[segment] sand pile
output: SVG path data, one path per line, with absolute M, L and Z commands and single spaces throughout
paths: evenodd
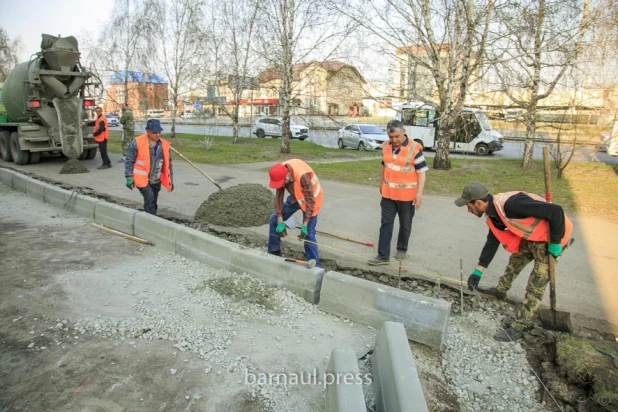
M 241 184 L 217 192 L 211 195 L 197 210 L 195 216 L 196 221 L 220 226 L 235 227 L 247 227 L 260 226 L 266 224 L 271 214 L 274 213 L 274 196 L 271 190 L 259 184 Z
M 69 159 L 65 165 L 62 168 L 59 173 L 62 174 L 71 174 L 84 173 L 88 173 L 89 171 L 79 160 L 75 159 Z

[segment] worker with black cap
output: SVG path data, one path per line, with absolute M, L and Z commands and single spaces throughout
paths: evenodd
M 467 206 L 468 211 L 480 218 L 486 214 L 486 222 L 490 229 L 477 266 L 468 279 L 468 288 L 492 295 L 500 299 L 504 299 L 514 280 L 527 264 L 534 260 L 534 268 L 529 278 L 525 297 L 515 319 L 508 328 L 497 333 L 494 338 L 500 341 L 514 341 L 522 338 L 524 330 L 531 326 L 533 317 L 541 303 L 549 278 L 549 253 L 558 259 L 569 240 L 572 232 L 572 225 L 561 206 L 547 202 L 538 195 L 515 191 L 491 195 L 485 185 L 479 181 L 465 185 L 461 197 L 454 201 L 457 207 Z M 490 264 L 500 244 L 511 254 L 507 267 L 497 286 L 486 289 L 478 288 L 483 272 Z

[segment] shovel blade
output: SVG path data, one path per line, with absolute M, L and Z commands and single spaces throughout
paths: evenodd
M 571 314 L 568 312 L 559 311 L 550 309 L 542 309 L 538 311 L 538 312 L 543 328 L 550 330 L 569 333 L 572 332 Z

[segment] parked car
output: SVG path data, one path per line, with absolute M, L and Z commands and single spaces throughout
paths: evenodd
M 599 141 L 596 146 L 596 149 L 602 152 L 606 152 L 607 150 L 610 135 L 609 131 L 605 133 L 601 133 Z
M 197 119 L 198 117 L 199 116 L 195 113 L 188 112 L 190 113 L 185 113 L 180 117 L 183 119 Z
M 388 140 L 388 135 L 379 126 L 368 124 L 350 124 L 339 130 L 338 135 L 338 148 L 343 149 L 346 147 L 350 147 L 361 151 L 366 150 L 379 150 L 384 142 Z
M 257 119 L 252 126 L 252 134 L 255 134 L 259 138 L 263 138 L 270 135 L 273 138 L 281 137 L 282 133 L 282 129 L 283 119 L 279 117 L 262 117 L 264 118 Z M 290 125 L 291 138 L 293 139 L 304 140 L 308 138 L 308 132 L 309 130 L 307 126 L 297 124 L 291 120 Z
M 116 116 L 110 114 L 106 114 L 108 115 L 105 115 L 107 119 L 109 127 L 116 127 L 120 125 L 119 120 Z

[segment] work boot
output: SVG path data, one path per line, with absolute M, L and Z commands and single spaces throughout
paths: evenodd
M 491 295 L 503 301 L 506 297 L 506 293 L 501 292 L 495 287 L 487 288 L 483 288 L 477 287 L 477 290 L 482 293 Z
M 395 255 L 395 259 L 398 260 L 405 260 L 406 258 L 406 252 L 404 251 L 400 251 L 398 250 Z
M 281 250 L 276 250 L 278 251 L 269 251 L 266 253 L 277 256 L 282 257 L 282 253 Z
M 103 164 L 96 169 L 107 169 L 110 167 L 107 165 Z
M 383 258 L 379 256 L 376 256 L 376 257 L 367 261 L 367 264 L 372 266 L 387 265 L 391 262 L 387 259 Z
M 507 342 L 515 341 L 519 340 L 523 338 L 523 331 L 521 331 L 510 326 L 507 330 L 502 329 L 494 335 L 494 339 L 498 341 Z

